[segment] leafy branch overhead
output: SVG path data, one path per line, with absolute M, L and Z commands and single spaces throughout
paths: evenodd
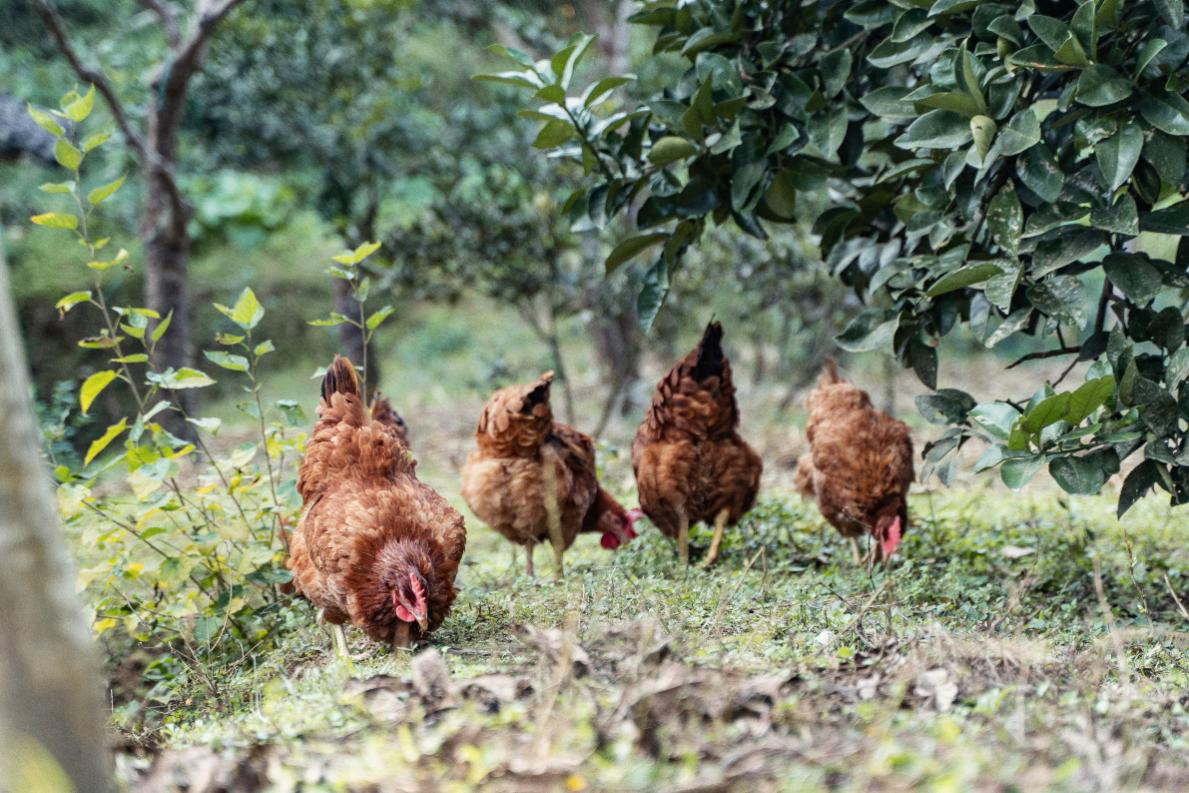
M 975 436 L 992 443 L 979 467 L 998 466 L 1006 483 L 1018 488 L 1043 466 L 1070 492 L 1094 492 L 1134 454 L 1143 458 L 1123 482 L 1119 513 L 1156 485 L 1179 504 L 1189 500 L 1189 392 L 1182 384 L 1189 370 L 1182 290 L 1189 286 L 1189 203 L 1185 195 L 1189 39 L 1182 0 L 1053 2 L 769 3 L 758 0 L 657 0 L 643 3 L 631 21 L 655 32 L 654 56 L 683 62 L 686 71 L 670 88 L 622 105 L 609 93 L 629 78 L 613 74 L 572 94 L 573 69 L 590 42 L 582 37 L 547 61 L 506 50 L 516 68 L 486 78 L 531 90 L 542 105 L 524 112 L 544 122 L 534 145 L 581 166 L 587 179 L 566 204 L 575 221 L 603 224 L 617 215 L 629 215 L 636 228 L 607 258 L 608 271 L 646 255 L 642 317 L 647 324 L 659 310 L 686 248 L 699 242 L 708 224 L 728 224 L 762 239 L 773 225 L 799 223 L 810 227 L 831 270 L 870 305 L 838 339 L 846 350 L 889 349 L 930 388 L 937 388 L 938 341 L 961 325 L 988 348 L 1020 335 L 1038 337 L 1049 348 L 1029 356 L 1091 363 L 1085 386 L 1060 392 L 1061 377 L 1029 397 L 980 405 L 963 392 L 947 388 L 920 400 L 925 415 L 950 428 L 925 453 L 928 467 L 948 479 L 951 453 Z

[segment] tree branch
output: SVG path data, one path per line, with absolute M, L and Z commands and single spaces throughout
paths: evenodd
M 142 137 L 133 129 L 123 106 L 111 85 L 101 72 L 84 64 L 66 32 L 64 22 L 49 0 L 36 0 L 35 8 L 52 37 L 57 47 L 80 79 L 94 86 L 106 102 L 117 125 L 129 144 L 133 148 L 143 157 L 146 153 Z
M 1021 357 L 1005 368 L 1009 369 L 1013 368 L 1027 361 L 1057 357 L 1065 355 L 1076 354 L 1080 352 L 1080 347 L 1069 346 L 1052 350 L 1030 353 Z
M 160 22 L 168 44 L 172 50 L 180 44 L 180 34 L 176 16 L 173 11 L 164 0 L 140 0 L 141 5 L 155 14 Z

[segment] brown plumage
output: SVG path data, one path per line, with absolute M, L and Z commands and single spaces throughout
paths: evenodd
M 722 350 L 722 326 L 715 320 L 708 325 L 699 344 L 660 380 L 652 401 L 632 443 L 632 459 L 642 509 L 666 536 L 678 538 L 678 550 L 683 562 L 688 562 L 688 526 L 700 521 L 715 522 L 715 533 L 705 564 L 714 562 L 725 524 L 734 524 L 755 504 L 762 468 L 761 459 L 738 434 L 739 416 L 729 361 Z
M 407 423 L 393 407 L 390 401 L 377 391 L 373 397 L 370 411 L 373 420 L 389 428 L 403 444 L 406 448 L 410 448 Z
M 456 594 L 454 580 L 465 545 L 466 534 L 462 516 L 437 493 L 415 477 L 415 462 L 393 426 L 363 408 L 357 376 L 350 360 L 337 356 L 324 378 L 317 420 L 301 464 L 297 486 L 303 500 L 303 513 L 291 540 L 288 563 L 297 590 L 322 610 L 324 619 L 337 627 L 349 621 L 375 640 L 403 646 L 437 628 L 446 616 Z
M 876 540 L 872 559 L 886 558 L 893 553 L 908 525 L 906 497 L 914 477 L 912 440 L 905 424 L 874 408 L 866 392 L 840 377 L 833 360 L 828 360 L 806 404 L 809 414 L 806 431 L 811 450 L 798 460 L 795 483 L 803 495 L 814 498 L 826 520 L 845 536 L 852 539 L 870 533 Z
M 602 532 L 602 546 L 612 550 L 636 535 L 631 526 L 637 516 L 626 510 L 597 484 L 594 443 L 590 437 L 565 424 L 553 420 L 548 394 L 554 373 L 547 372 L 531 384 L 511 386 L 497 391 L 483 408 L 476 430 L 477 449 L 469 454 L 462 471 L 462 495 L 474 514 L 511 542 L 527 547 L 527 569 L 531 575 L 533 546 L 547 539 L 553 545 L 557 571 L 561 571 L 561 557 L 580 531 Z

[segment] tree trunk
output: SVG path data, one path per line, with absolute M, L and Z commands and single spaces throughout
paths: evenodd
M 363 367 L 366 380 L 369 400 L 379 385 L 379 369 L 375 360 L 374 345 L 367 345 L 364 331 L 349 323 L 342 323 L 338 327 L 341 352 L 352 360 L 357 365 Z M 350 282 L 335 278 L 334 283 L 334 291 L 335 311 L 356 320 L 360 317 L 360 308 L 352 293 Z
M 28 764 L 38 759 L 38 749 L 47 752 L 79 791 L 110 791 L 112 779 L 101 714 L 97 670 L 88 630 L 74 595 L 74 582 L 62 546 L 61 530 L 39 451 L 40 446 L 29 396 L 29 380 L 9 290 L 7 269 L 0 249 L 0 504 L 0 614 L 0 758 L 6 770 L 1 786 L 16 791 L 15 782 L 39 770 Z

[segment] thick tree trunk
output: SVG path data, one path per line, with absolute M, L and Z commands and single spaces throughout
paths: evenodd
M 194 365 L 187 280 L 187 263 L 189 252 L 189 239 L 187 229 L 188 213 L 180 198 L 171 196 L 166 176 L 151 166 L 145 168 L 146 195 L 140 230 L 145 256 L 145 304 L 164 318 L 172 313 L 169 328 L 157 345 L 154 364 L 160 368 L 180 368 Z M 180 437 L 187 437 L 191 430 L 181 417 L 171 412 L 159 415 L 167 429 Z M 197 404 L 194 389 L 171 392 L 172 398 L 191 416 L 195 415 Z
M 48 479 L 38 452 L 39 444 L 29 393 L 29 380 L 9 290 L 7 269 L 0 249 L 0 504 L 0 614 L 0 762 L 5 772 L 0 788 L 16 791 L 15 783 L 23 777 L 21 764 L 37 760 L 38 748 L 48 753 L 79 791 L 110 791 L 112 781 L 101 714 L 97 668 L 87 626 L 81 618 Z

